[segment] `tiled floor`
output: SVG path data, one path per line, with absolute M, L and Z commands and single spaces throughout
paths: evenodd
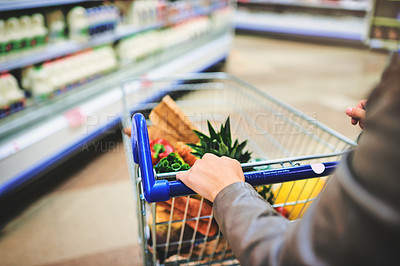
M 75 163 L 76 171 L 62 173 L 64 181 L 25 207 L 21 213 L 7 224 L 0 232 L 0 265 L 136 265 L 140 264 L 134 203 L 124 151 L 122 145 L 110 147 L 111 143 L 106 142 L 101 150 L 110 150 L 93 157 L 88 164 L 84 161 Z M 387 58 L 385 54 L 374 53 L 368 50 L 277 40 L 251 36 L 237 36 L 225 70 L 244 79 L 272 95 L 290 104 L 354 140 L 359 133 L 359 129 L 350 125 L 349 120 L 344 113 L 346 107 L 355 105 L 359 99 L 366 97 L 369 91 L 378 80 Z

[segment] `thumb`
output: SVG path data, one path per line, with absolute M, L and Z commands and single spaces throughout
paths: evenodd
M 188 174 L 188 171 L 180 171 L 182 172 L 177 172 L 176 176 L 177 180 L 181 180 L 183 183 L 186 178 Z
M 360 108 L 352 108 L 350 107 L 346 109 L 346 114 L 352 118 L 357 120 L 361 119 L 365 117 L 365 110 L 364 110 Z

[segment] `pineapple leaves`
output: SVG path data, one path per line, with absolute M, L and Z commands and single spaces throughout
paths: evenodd
M 196 156 L 201 158 L 205 153 L 210 153 L 214 154 L 218 156 L 226 156 L 237 160 L 242 163 L 248 162 L 250 159 L 251 153 L 247 151 L 245 153 L 243 150 L 247 144 L 247 140 L 240 143 L 237 138 L 232 145 L 232 138 L 230 126 L 230 118 L 228 117 L 225 124 L 221 124 L 219 132 L 214 129 L 209 121 L 207 121 L 207 124 L 210 136 L 208 136 L 198 131 L 193 130 L 200 140 L 200 144 L 186 144 L 193 149 L 192 154 Z
M 210 142 L 210 137 L 209 137 L 202 133 L 196 130 L 193 130 L 193 131 L 199 138 L 202 143 L 202 141 L 206 141 Z
M 210 138 L 213 139 L 217 139 L 218 137 L 218 136 L 211 124 L 210 121 L 207 121 L 208 129 L 210 134 Z

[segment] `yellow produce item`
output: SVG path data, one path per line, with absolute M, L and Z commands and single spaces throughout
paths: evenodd
M 274 200 L 275 200 L 274 204 L 294 203 L 308 200 L 318 196 L 323 188 L 327 178 L 314 178 L 310 179 L 288 182 L 284 183 L 280 186 L 281 185 L 274 185 L 272 189 L 273 193 L 275 196 Z M 284 207 L 290 213 L 289 219 L 293 220 L 301 218 L 312 201 L 310 201 L 303 203 L 298 203 L 294 205 L 285 205 Z

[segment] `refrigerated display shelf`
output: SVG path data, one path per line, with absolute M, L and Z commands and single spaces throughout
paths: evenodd
M 340 40 L 353 41 L 361 43 L 364 41 L 367 27 L 367 20 L 364 18 L 351 17 L 343 18 L 333 18 L 322 16 L 310 16 L 298 14 L 281 14 L 261 12 L 250 12 L 239 10 L 237 10 L 235 16 L 235 28 L 238 30 L 277 34 L 290 35 Z
M 115 33 L 108 33 L 93 38 L 87 42 L 79 42 L 70 40 L 60 43 L 48 44 L 44 47 L 40 47 L 18 54 L 6 56 L 5 58 L 0 59 L 0 72 L 8 71 L 19 68 L 32 65 L 63 56 L 84 50 L 93 47 L 108 44 L 131 35 L 149 30 L 161 28 L 162 24 L 153 25 L 139 28 L 130 26 L 122 26 L 117 29 Z
M 69 157 L 86 145 L 117 125 L 120 121 L 122 112 L 122 106 L 121 102 L 122 92 L 118 86 L 120 81 L 125 78 L 141 75 L 146 75 L 150 77 L 163 76 L 175 73 L 182 73 L 199 72 L 225 59 L 229 51 L 232 40 L 232 34 L 228 33 L 212 40 L 203 40 L 204 44 L 193 49 L 188 48 L 186 53 L 181 53 L 179 57 L 175 54 L 163 57 L 167 59 L 173 57 L 175 58 L 166 63 L 155 59 L 149 60 L 140 67 L 125 68 L 112 76 L 98 81 L 103 87 L 98 84 L 90 84 L 91 87 L 79 93 L 94 93 L 97 89 L 97 94 L 93 94 L 89 100 L 70 106 L 60 114 L 50 117 L 41 123 L 27 128 L 22 132 L 2 143 L 0 147 L 0 168 L 5 170 L 0 172 L 0 197 L 4 196 L 37 177 L 41 172 Z M 76 96 L 72 94 L 71 98 L 65 97 L 63 104 L 68 100 L 72 102 Z M 160 91 L 158 95 L 147 95 L 151 97 L 160 97 L 166 91 Z M 49 112 L 53 111 L 51 106 L 47 106 Z
M 368 1 L 320 1 L 316 2 L 293 0 L 249 0 L 251 1 L 243 0 L 239 0 L 238 3 L 240 5 L 273 5 L 293 7 L 313 8 L 318 9 L 327 9 L 347 11 L 358 11 L 364 13 L 370 9 L 370 5 Z
M 122 66 L 114 72 L 109 73 L 76 88 L 45 101 L 35 103 L 28 107 L 10 116 L 0 120 L 0 143 L 6 141 L 8 137 L 12 136 L 25 128 L 51 116 L 55 113 L 60 113 L 76 105 L 89 99 L 94 95 L 99 94 L 118 83 L 121 78 L 143 72 L 147 69 L 149 69 L 157 64 L 162 64 L 174 59 L 174 57 L 178 57 L 188 51 L 188 49 L 192 49 L 192 45 L 188 46 L 182 45 L 172 50 L 163 53 L 159 53 L 142 62 L 126 64 Z M 202 40 L 198 40 L 195 46 L 200 46 L 204 44 L 204 42 L 209 40 L 209 38 Z M 0 151 L 0 161 L 3 157 Z
M 390 51 L 399 51 L 400 53 L 400 43 L 397 41 L 386 40 L 376 39 L 370 39 L 369 42 L 369 46 L 373 49 L 382 49 Z
M 0 57 L 0 72 L 6 72 L 14 69 L 21 68 L 43 62 L 49 60 L 78 52 L 89 48 L 112 43 L 121 39 L 138 33 L 161 28 L 182 22 L 191 18 L 198 16 L 202 16 L 210 14 L 220 7 L 215 8 L 206 8 L 200 11 L 198 10 L 191 14 L 185 14 L 166 21 L 162 23 L 141 27 L 137 27 L 128 25 L 123 25 L 117 28 L 115 32 L 111 32 L 96 36 L 86 42 L 80 42 L 72 40 L 67 40 L 60 43 L 52 43 L 48 44 L 43 47 L 39 47 L 28 51 L 23 51 L 18 54 L 11 54 L 6 56 Z
M 70 4 L 74 4 L 79 3 L 86 2 L 89 0 L 55 0 L 57 1 L 51 0 L 5 0 L 0 2 L 0 11 L 5 11 L 18 10 L 36 8 L 52 6 L 57 6 Z

